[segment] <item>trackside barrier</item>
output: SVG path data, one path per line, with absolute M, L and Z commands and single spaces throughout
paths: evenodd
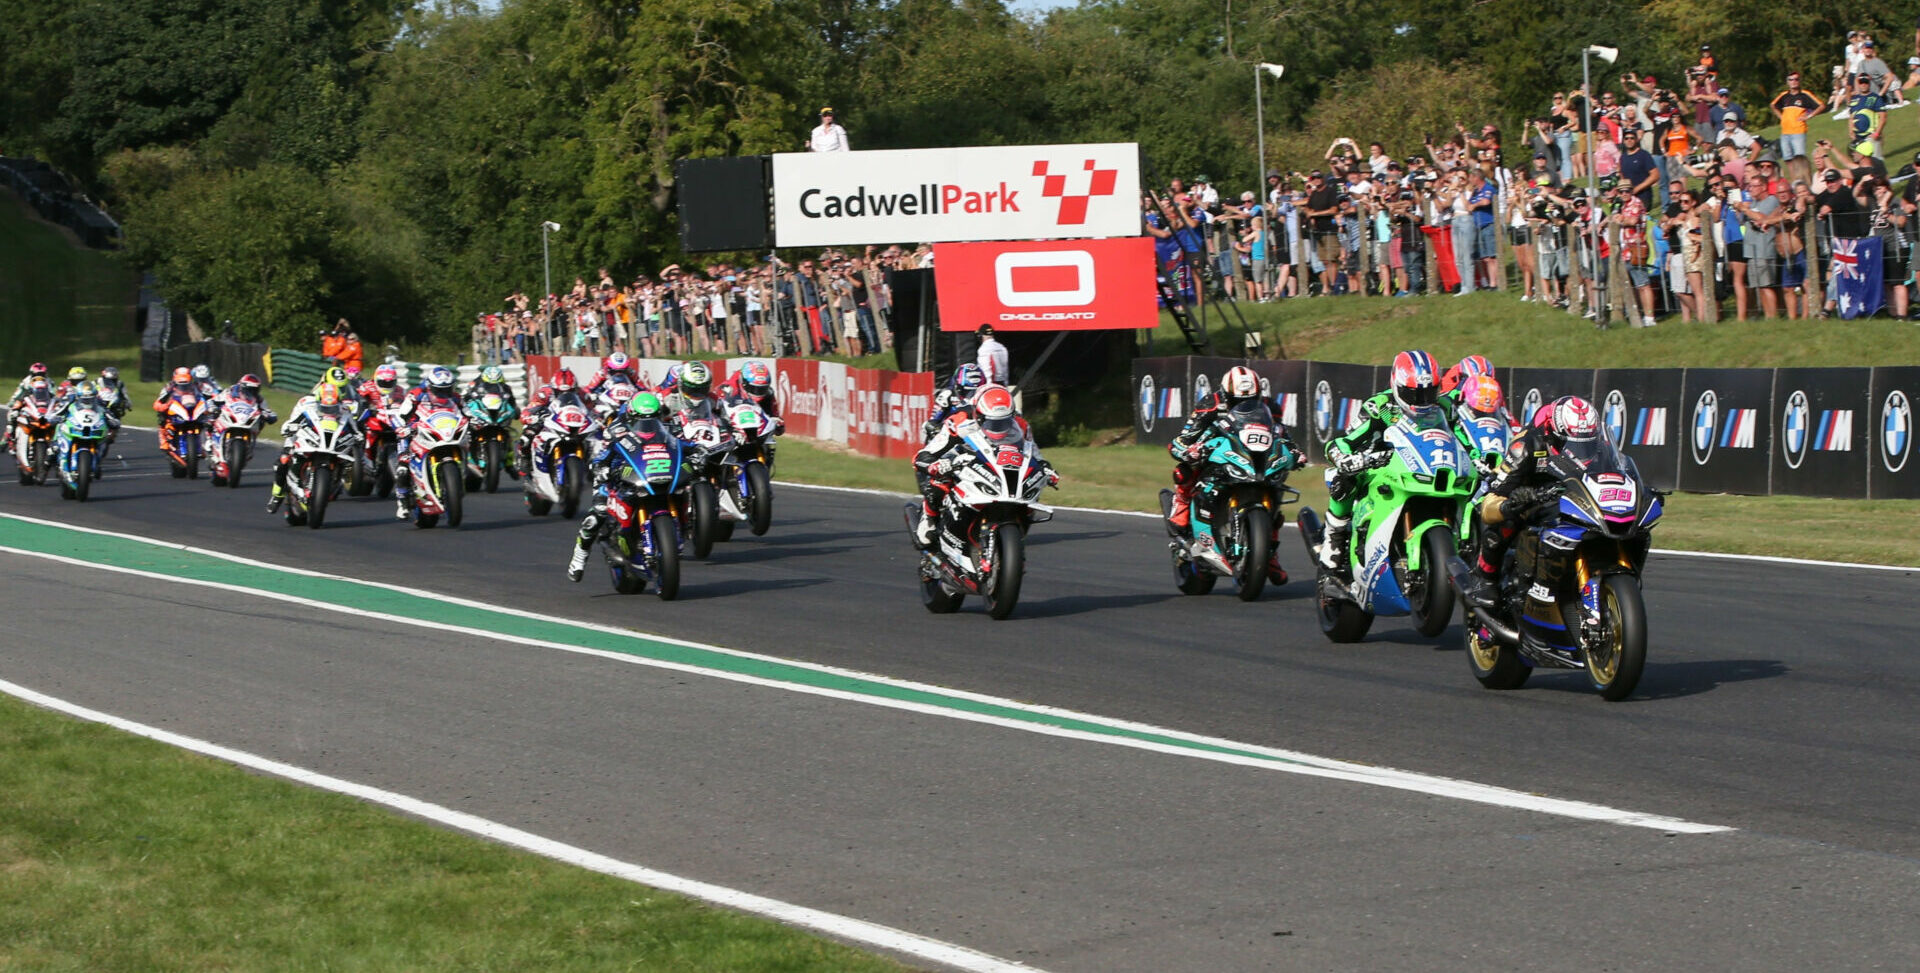
M 776 395 L 788 434 L 845 445 L 852 454 L 888 458 L 911 458 L 921 445 L 920 430 L 931 412 L 933 374 L 854 368 L 837 363 L 785 358 L 765 361 L 774 370 Z M 601 360 L 590 356 L 526 356 L 526 387 L 529 394 L 562 366 L 571 370 L 582 384 L 598 371 Z M 636 359 L 647 382 L 657 384 L 677 359 Z M 733 373 L 746 358 L 707 361 L 717 385 Z
M 1606 430 L 1656 487 L 1701 492 L 1884 499 L 1920 497 L 1920 457 L 1914 456 L 1913 411 L 1920 398 L 1920 366 L 1866 368 L 1506 369 L 1499 373 L 1513 415 L 1526 418 L 1558 396 L 1577 393 L 1595 404 Z M 1383 366 L 1182 356 L 1135 359 L 1133 370 L 1135 432 L 1140 442 L 1168 444 L 1197 400 L 1205 398 L 1226 368 L 1245 363 L 1258 373 L 1280 419 L 1311 458 L 1323 461 L 1325 444 L 1352 424 L 1365 397 L 1386 386 L 1386 370 Z
M 269 383 L 285 388 L 305 391 L 317 384 L 328 363 L 327 359 L 317 354 L 288 349 L 273 349 L 270 355 Z M 425 370 L 434 363 L 402 362 L 390 362 L 399 369 L 401 384 L 411 386 L 423 380 Z M 517 364 L 500 366 L 507 382 L 517 384 L 526 382 L 527 365 Z M 457 381 L 463 385 L 477 378 L 485 365 L 470 364 L 454 367 Z M 369 362 L 362 367 L 368 377 L 377 364 Z

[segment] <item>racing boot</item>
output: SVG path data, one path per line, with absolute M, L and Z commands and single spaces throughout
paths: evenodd
M 277 513 L 285 501 L 285 493 L 284 486 L 279 483 L 274 483 L 266 509 L 269 514 Z
M 1497 592 L 1491 580 L 1495 570 L 1488 562 L 1483 540 L 1483 549 L 1474 559 L 1472 569 L 1467 575 L 1468 580 L 1461 593 L 1466 602 L 1471 606 L 1487 610 L 1493 609 L 1497 603 Z
M 1351 523 L 1350 518 L 1327 514 L 1323 539 L 1320 549 L 1319 563 L 1322 568 L 1335 573 L 1343 573 L 1347 560 L 1347 548 Z
M 1289 581 L 1289 576 L 1285 569 L 1281 566 L 1277 549 L 1270 556 L 1266 569 L 1267 576 L 1269 584 L 1276 585 L 1285 585 Z
M 1168 517 L 1169 523 L 1179 530 L 1186 531 L 1190 529 L 1191 519 L 1191 504 L 1192 490 L 1185 486 L 1176 486 L 1173 495 L 1172 505 Z
M 405 520 L 409 518 L 411 514 L 410 496 L 405 488 L 396 487 L 395 491 L 396 507 L 395 515 L 396 519 Z
M 570 581 L 577 583 L 582 580 L 587 562 L 589 553 L 588 548 L 576 543 L 567 568 L 567 576 Z
M 922 549 L 930 548 L 933 542 L 937 525 L 938 513 L 933 510 L 930 505 L 923 501 L 922 517 L 915 527 L 913 535 L 916 545 Z

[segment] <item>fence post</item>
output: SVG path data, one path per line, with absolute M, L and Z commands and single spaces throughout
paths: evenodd
M 1804 318 L 1813 319 L 1820 310 L 1824 310 L 1825 291 L 1823 278 L 1824 266 L 1819 256 L 1817 224 L 1816 219 L 1810 218 L 1804 221 L 1803 230 L 1805 237 L 1803 252 L 1807 269 L 1803 285 L 1803 304 Z
M 1719 323 L 1718 282 L 1715 272 L 1718 261 L 1718 247 L 1715 241 L 1714 228 L 1720 217 L 1716 208 L 1711 221 L 1704 222 L 1700 227 L 1702 261 L 1703 267 L 1701 293 L 1695 296 L 1699 303 L 1700 315 L 1706 323 Z M 1696 202 L 1695 211 L 1697 215 L 1703 207 Z

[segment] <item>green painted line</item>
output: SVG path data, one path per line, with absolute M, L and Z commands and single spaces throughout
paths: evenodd
M 0 545 L 89 562 L 279 594 L 289 594 L 395 616 L 592 649 L 794 685 L 898 701 L 1079 732 L 1281 764 L 1301 764 L 1280 756 L 1014 707 L 771 660 L 754 658 L 639 635 L 609 632 L 556 619 L 544 619 L 454 603 L 377 584 L 303 574 L 255 563 L 240 563 L 154 541 L 106 535 L 30 522 L 0 513 Z

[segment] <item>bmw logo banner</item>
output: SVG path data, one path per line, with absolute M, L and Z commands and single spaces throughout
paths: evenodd
M 1864 427 L 1869 493 L 1871 498 L 1920 498 L 1920 457 L 1914 441 L 1914 414 L 1916 405 L 1920 405 L 1920 366 L 1874 367 L 1865 409 L 1858 420 Z
M 1682 416 L 1683 371 L 1679 369 L 1605 369 L 1595 372 L 1594 402 L 1601 412 L 1602 424 L 1611 439 L 1634 461 L 1651 486 L 1668 491 L 1677 486 L 1683 445 Z
M 1769 493 L 1773 408 L 1773 369 L 1685 369 L 1680 418 L 1687 437 L 1680 464 L 1679 487 L 1689 491 L 1762 495 Z
M 1853 498 L 1867 497 L 1868 465 L 1864 458 L 1871 448 L 1869 422 L 1871 368 L 1783 368 L 1774 371 L 1772 469 L 1772 492 L 1785 494 Z

